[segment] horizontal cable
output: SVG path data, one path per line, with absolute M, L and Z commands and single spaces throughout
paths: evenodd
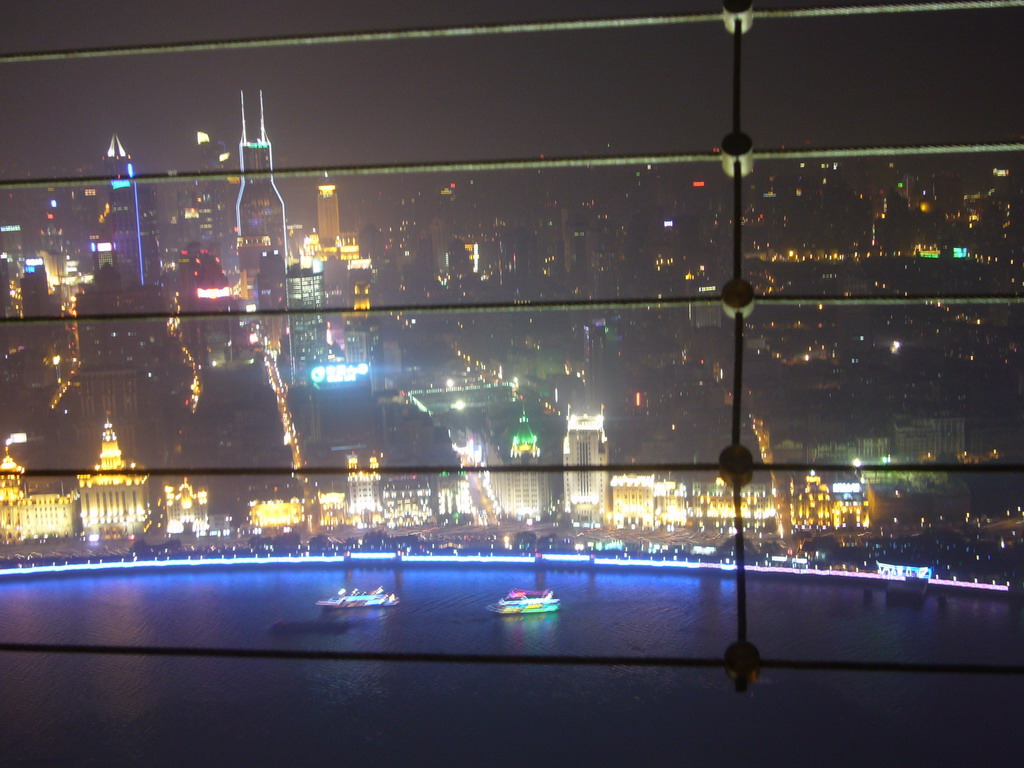
M 763 668 L 817 671 L 840 671 L 904 673 L 958 674 L 981 675 L 1000 675 L 1017 676 L 1024 675 L 1024 665 L 1005 665 L 944 663 L 919 663 L 905 662 L 810 660 L 769 660 L 761 661 Z
M 717 21 L 722 19 L 721 13 L 693 13 L 684 14 L 501 23 L 403 29 L 362 31 L 300 35 L 254 37 L 190 42 L 183 42 L 23 52 L 0 55 L 0 64 L 162 54 L 210 52 L 271 48 L 458 38 L 518 34 L 631 29 Z
M 596 666 L 719 667 L 723 666 L 722 659 L 698 658 L 611 656 L 513 655 L 428 653 L 418 652 L 402 653 L 363 651 L 320 651 L 316 650 L 146 646 L 81 645 L 13 643 L 0 643 L 0 652 L 57 653 L 100 655 L 129 655 L 294 660 L 443 663 L 478 664 L 518 664 Z
M 164 321 L 171 319 L 191 320 L 234 319 L 244 322 L 255 319 L 279 317 L 306 317 L 330 314 L 355 314 L 363 316 L 399 314 L 460 313 L 466 312 L 481 313 L 511 312 L 644 309 L 654 310 L 696 305 L 715 305 L 721 300 L 714 296 L 658 299 L 631 299 L 564 301 L 532 301 L 465 303 L 383 305 L 369 309 L 357 309 L 351 306 L 314 309 L 267 309 L 248 312 L 190 312 L 170 313 L 166 312 L 103 314 L 80 314 L 72 316 L 54 316 L 19 318 L 0 318 L 0 325 L 32 325 L 75 322 Z
M 566 465 L 557 464 L 520 466 L 516 465 L 467 466 L 451 465 L 401 465 L 351 468 L 345 467 L 311 466 L 298 468 L 283 467 L 168 467 L 152 468 L 134 467 L 121 469 L 71 468 L 47 468 L 27 469 L 21 474 L 25 477 L 111 476 L 153 477 L 204 476 L 307 476 L 311 477 L 324 476 L 374 475 L 385 476 L 474 474 L 557 474 L 573 472 L 602 472 L 628 474 L 647 473 L 720 472 L 719 462 L 663 462 L 596 465 L 590 464 Z M 1024 462 L 1000 463 L 995 462 L 972 464 L 946 463 L 921 464 L 917 463 L 849 464 L 795 462 L 754 462 L 754 471 L 779 472 L 896 472 L 926 474 L 952 473 L 963 474 L 1007 474 L 1024 473 Z
M 455 654 L 422 652 L 329 651 L 320 650 L 152 646 L 87 645 L 20 643 L 0 643 L 0 652 L 94 655 L 117 655 L 325 661 L 433 663 L 613 667 L 723 668 L 725 662 L 719 658 L 619 656 Z M 760 662 L 763 668 L 815 671 L 850 671 L 1024 676 L 1024 665 L 961 664 L 860 661 L 766 660 Z
M 956 11 L 963 10 L 988 10 L 1018 8 L 1024 7 L 1024 0 L 953 0 L 945 2 L 896 3 L 855 6 L 793 8 L 783 9 L 755 9 L 756 18 L 775 19 L 796 19 L 908 13 Z
M 983 142 L 981 143 L 889 145 L 880 145 L 861 147 L 778 149 L 755 149 L 753 155 L 756 160 L 845 159 L 843 158 L 970 154 L 1001 152 L 1016 152 L 1024 150 L 1024 142 Z
M 286 167 L 273 170 L 169 172 L 135 175 L 134 181 L 148 184 L 196 181 L 221 181 L 236 182 L 243 177 L 247 179 L 376 176 L 424 173 L 451 173 L 536 170 L 616 168 L 643 165 L 670 165 L 721 162 L 722 154 L 717 150 L 676 153 L 600 156 L 579 156 L 391 164 L 301 167 Z M 993 153 L 1024 151 L 1024 142 L 894 145 L 881 145 L 865 147 L 787 149 L 781 148 L 756 150 L 755 159 L 764 160 L 839 159 L 855 157 L 875 157 Z M 114 179 L 110 176 L 59 176 L 31 179 L 0 179 L 0 189 L 29 189 L 74 187 L 109 184 Z
M 913 306 L 920 305 L 945 304 L 989 305 L 994 304 L 1018 304 L 1024 302 L 1024 294 L 939 294 L 895 296 L 859 295 L 843 296 L 787 295 L 758 296 L 756 300 L 758 304 L 768 304 L 782 306 L 802 306 L 813 304 L 852 306 L 903 305 Z
M 266 171 L 251 170 L 205 171 L 182 173 L 175 171 L 157 174 L 140 174 L 133 177 L 134 181 L 141 183 L 167 183 L 208 180 L 237 181 L 243 176 L 247 179 L 372 176 L 448 172 L 452 173 L 521 170 L 584 169 L 608 167 L 626 167 L 638 165 L 673 164 L 720 161 L 721 154 L 713 151 L 661 154 L 514 159 L 323 167 L 288 167 Z M 83 186 L 107 184 L 114 180 L 109 176 L 55 177 L 37 179 L 0 179 L 0 189 Z
M 459 38 L 520 34 L 634 29 L 722 21 L 722 13 L 691 13 L 684 14 L 501 23 L 385 30 L 360 31 L 303 35 L 269 36 L 200 41 L 35 51 L 0 54 L 0 64 L 76 60 L 80 59 L 165 54 L 232 51 L 257 49 Z M 759 9 L 755 11 L 757 17 L 769 20 L 965 10 L 986 10 L 1023 7 L 1024 0 L 969 0 L 957 2 L 940 2 L 885 4 L 861 6 L 794 8 L 788 9 Z
M 632 299 L 554 300 L 500 302 L 379 305 L 369 309 L 358 309 L 353 306 L 330 306 L 319 309 L 267 309 L 248 312 L 153 312 L 0 318 L 0 327 L 80 322 L 84 323 L 142 321 L 164 322 L 169 319 L 192 321 L 234 319 L 240 322 L 277 317 L 309 317 L 337 314 L 353 314 L 363 316 L 378 316 L 398 314 L 439 314 L 576 311 L 635 310 L 659 311 L 694 306 L 716 306 L 722 302 L 718 293 L 695 297 L 647 298 Z M 899 296 L 861 295 L 774 295 L 757 297 L 757 303 L 780 306 L 830 305 L 853 306 L 902 305 L 911 306 L 941 304 L 992 305 L 1024 303 L 1024 294 L 935 294 Z

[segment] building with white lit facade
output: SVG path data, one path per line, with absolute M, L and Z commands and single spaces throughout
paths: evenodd
M 194 488 L 186 477 L 179 486 L 168 485 L 164 486 L 164 500 L 167 519 L 167 534 L 172 535 L 190 533 L 199 536 L 207 535 L 210 528 L 208 509 L 208 490 L 201 488 Z
M 113 427 L 109 421 L 103 426 L 100 462 L 95 468 L 106 473 L 78 476 L 83 533 L 91 540 L 128 537 L 142 533 L 149 518 L 148 485 L 148 476 L 137 474 L 119 474 L 120 470 L 135 469 L 135 463 L 129 464 L 123 459 Z
M 60 538 L 72 536 L 74 523 L 74 498 L 71 494 L 63 495 L 55 493 L 27 494 L 23 485 L 24 468 L 18 465 L 10 455 L 8 448 L 0 465 L 0 542 L 12 543 L 20 541 L 54 537 Z
M 381 477 L 377 470 L 379 466 L 378 456 L 372 455 L 368 458 L 369 471 L 360 470 L 358 456 L 351 454 L 348 458 L 348 493 L 348 522 L 359 527 L 370 527 L 384 524 L 384 510 L 381 498 Z
M 597 528 L 604 526 L 608 508 L 609 486 L 608 473 L 600 468 L 578 471 L 565 471 L 563 475 L 564 481 L 564 510 L 568 519 L 574 527 Z M 569 416 L 567 432 L 563 444 L 563 467 L 578 466 L 599 467 L 608 465 L 608 448 L 603 415 L 574 415 Z
M 547 474 L 525 471 L 523 472 L 498 472 L 490 474 L 490 482 L 502 516 L 513 520 L 531 522 L 537 520 L 548 510 L 550 503 L 550 491 Z M 540 453 L 536 435 L 531 428 L 524 410 L 517 430 L 512 439 L 508 461 L 510 465 L 529 467 L 538 465 Z
M 435 520 L 434 502 L 435 492 L 430 476 L 417 474 L 389 475 L 381 481 L 381 504 L 383 508 L 384 524 L 389 528 L 397 528 L 422 525 Z

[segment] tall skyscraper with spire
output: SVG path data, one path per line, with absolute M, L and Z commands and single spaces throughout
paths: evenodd
M 111 178 L 111 187 L 109 197 L 110 210 L 107 216 L 114 256 L 113 261 L 125 287 L 158 284 L 160 277 L 160 262 L 156 228 L 156 214 L 155 197 L 151 188 L 141 186 L 134 180 L 135 172 L 131 157 L 125 150 L 118 136 L 114 133 L 106 154 L 105 162 L 107 172 Z
M 238 259 L 246 296 L 253 296 L 263 253 L 277 252 L 286 265 L 288 260 L 285 209 L 283 200 L 274 182 L 272 174 L 273 169 L 272 146 L 266 134 L 262 90 L 260 96 L 260 126 L 258 138 L 250 140 L 247 133 L 244 94 L 241 95 L 242 133 L 239 149 L 240 169 L 243 173 L 236 208 Z M 265 172 L 269 175 L 255 178 L 246 178 L 243 172 Z

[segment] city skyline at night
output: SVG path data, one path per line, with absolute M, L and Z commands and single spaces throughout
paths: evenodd
M 0 30 L 0 137 L 0 676 L 11 690 L 0 698 L 0 761 L 72 765 L 315 765 L 338 754 L 353 765 L 753 764 L 815 755 L 835 765 L 1000 762 L 1013 752 L 1024 571 L 1024 113 L 1019 91 L 1021 0 L 819 7 L 682 0 L 523 2 L 430 8 L 411 2 L 156 2 L 147 8 L 42 0 L 10 11 Z

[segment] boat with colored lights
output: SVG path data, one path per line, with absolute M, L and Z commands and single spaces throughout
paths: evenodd
M 383 587 L 379 587 L 371 592 L 362 592 L 356 589 L 349 592 L 345 589 L 341 589 L 336 596 L 328 599 L 317 601 L 316 605 L 326 610 L 368 607 L 385 607 L 397 605 L 399 600 L 394 593 L 386 593 Z
M 487 606 L 488 610 L 500 614 L 536 614 L 557 611 L 560 606 L 560 600 L 554 597 L 552 590 L 532 591 L 513 589 L 508 594 L 497 602 Z

